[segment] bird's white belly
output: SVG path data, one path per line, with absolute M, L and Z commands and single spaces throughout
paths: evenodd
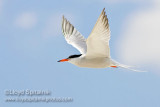
M 77 59 L 77 61 L 75 61 L 71 62 L 71 63 L 80 67 L 96 68 L 103 68 L 110 67 L 112 64 L 110 58 L 87 58 L 83 57 L 85 58 Z

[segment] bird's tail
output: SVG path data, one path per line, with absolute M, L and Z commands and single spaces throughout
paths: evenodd
M 117 61 L 113 61 L 116 66 L 119 67 L 123 68 L 134 71 L 139 72 L 146 72 L 148 71 L 143 71 L 135 69 L 132 68 L 134 67 L 126 65 L 118 63 Z

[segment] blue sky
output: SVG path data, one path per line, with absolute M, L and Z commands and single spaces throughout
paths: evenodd
M 16 107 L 20 106 L 27 107 L 33 107 L 37 106 L 42 107 L 48 107 L 52 106 L 59 107 L 102 107 L 106 106 L 111 107 L 160 107 L 159 97 L 160 99 L 160 69 L 159 65 L 160 61 L 160 45 L 159 41 L 160 15 L 160 4 L 159 0 L 147 0 L 149 1 L 141 0 L 127 0 L 87 0 L 76 1 L 70 0 L 59 0 L 55 1 L 51 0 L 0 0 L 0 66 L 0 79 L 1 77 L 0 85 L 0 106 L 7 107 L 11 106 Z M 106 8 L 106 12 L 108 16 L 111 32 L 111 38 L 110 45 L 112 58 L 122 63 L 135 66 L 139 69 L 149 71 L 145 73 L 134 72 L 120 68 L 109 68 L 101 69 L 81 68 L 77 67 L 69 63 L 59 63 L 56 61 L 67 57 L 70 55 L 80 53 L 71 46 L 67 44 L 61 32 L 61 19 L 63 15 L 87 38 L 101 12 L 104 7 Z M 71 97 L 75 100 L 70 103 L 9 103 L 4 101 L 6 97 L 4 92 L 7 90 L 27 90 L 25 89 L 38 90 L 52 90 L 52 97 Z

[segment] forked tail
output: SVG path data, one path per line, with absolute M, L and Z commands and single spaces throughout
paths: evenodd
M 113 61 L 116 66 L 119 67 L 123 68 L 134 71 L 139 72 L 146 72 L 148 71 L 144 71 L 133 69 L 132 66 L 130 66 L 118 63 L 117 61 Z

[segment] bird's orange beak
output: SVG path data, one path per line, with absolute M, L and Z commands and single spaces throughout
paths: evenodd
M 64 59 L 57 61 L 58 62 L 62 62 L 69 61 L 69 59 Z

